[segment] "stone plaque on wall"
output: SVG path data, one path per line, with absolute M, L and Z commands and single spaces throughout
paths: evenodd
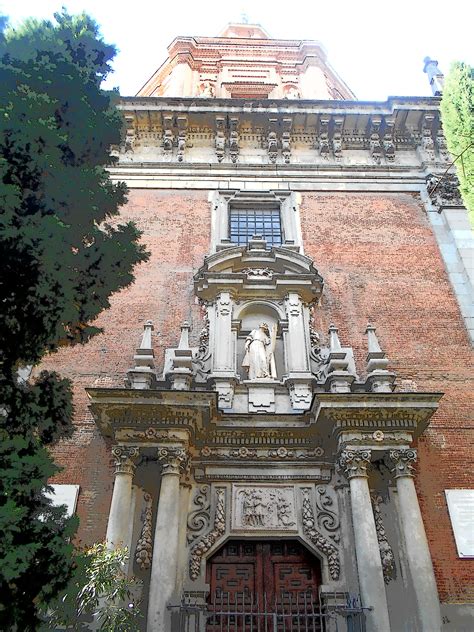
M 232 529 L 242 531 L 263 531 L 272 530 L 297 531 L 294 488 L 290 486 L 273 486 L 261 485 L 257 486 L 241 485 L 233 485 L 232 522 Z
M 456 489 L 454 490 L 445 490 L 449 514 L 459 557 L 464 558 L 469 558 L 474 557 L 474 490 L 464 489 Z

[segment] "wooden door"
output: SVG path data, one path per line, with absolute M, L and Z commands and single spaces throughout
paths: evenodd
M 207 580 L 210 585 L 209 608 L 214 615 L 209 618 L 207 632 L 213 632 L 221 629 L 241 631 L 259 629 L 272 631 L 298 629 L 318 601 L 318 590 L 321 583 L 321 563 L 296 541 L 269 541 L 263 542 L 232 540 L 227 543 L 209 560 L 207 568 Z M 320 630 L 310 620 L 311 626 L 306 629 Z

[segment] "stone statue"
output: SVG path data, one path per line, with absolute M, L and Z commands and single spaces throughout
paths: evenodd
M 274 354 L 276 338 L 276 333 L 277 325 L 273 325 L 271 333 L 266 323 L 261 323 L 258 329 L 252 330 L 246 339 L 245 346 L 245 355 L 241 366 L 248 370 L 248 379 L 252 380 L 265 378 L 270 379 L 275 379 L 277 378 Z

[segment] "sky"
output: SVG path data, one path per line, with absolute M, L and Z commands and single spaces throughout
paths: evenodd
M 388 96 L 422 96 L 431 94 L 427 78 L 423 71 L 423 58 L 429 56 L 438 60 L 440 69 L 446 74 L 452 62 L 458 60 L 474 64 L 474 3 L 469 0 L 369 0 L 349 1 L 290 0 L 279 3 L 275 0 L 238 0 L 231 2 L 211 0 L 149 1 L 122 2 L 115 0 L 0 0 L 0 12 L 8 16 L 13 26 L 27 17 L 49 18 L 64 4 L 71 14 L 85 11 L 96 19 L 106 42 L 115 44 L 119 51 L 114 62 L 114 72 L 108 79 L 105 87 L 118 86 L 123 96 L 134 95 L 167 57 L 167 47 L 176 36 L 216 36 L 228 22 L 241 22 L 244 14 L 249 23 L 258 23 L 274 38 L 317 40 L 326 48 L 329 62 L 360 100 L 385 101 Z

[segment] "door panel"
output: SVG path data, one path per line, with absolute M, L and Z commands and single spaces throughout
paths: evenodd
M 210 584 L 209 609 L 213 614 L 208 618 L 207 632 L 214 632 L 221 629 L 242 632 L 249 630 L 265 630 L 278 632 L 282 630 L 302 629 L 321 630 L 321 625 L 310 618 L 318 599 L 318 592 L 321 581 L 321 563 L 296 541 L 275 541 L 259 542 L 232 540 L 227 543 L 208 561 L 207 572 L 207 580 Z

